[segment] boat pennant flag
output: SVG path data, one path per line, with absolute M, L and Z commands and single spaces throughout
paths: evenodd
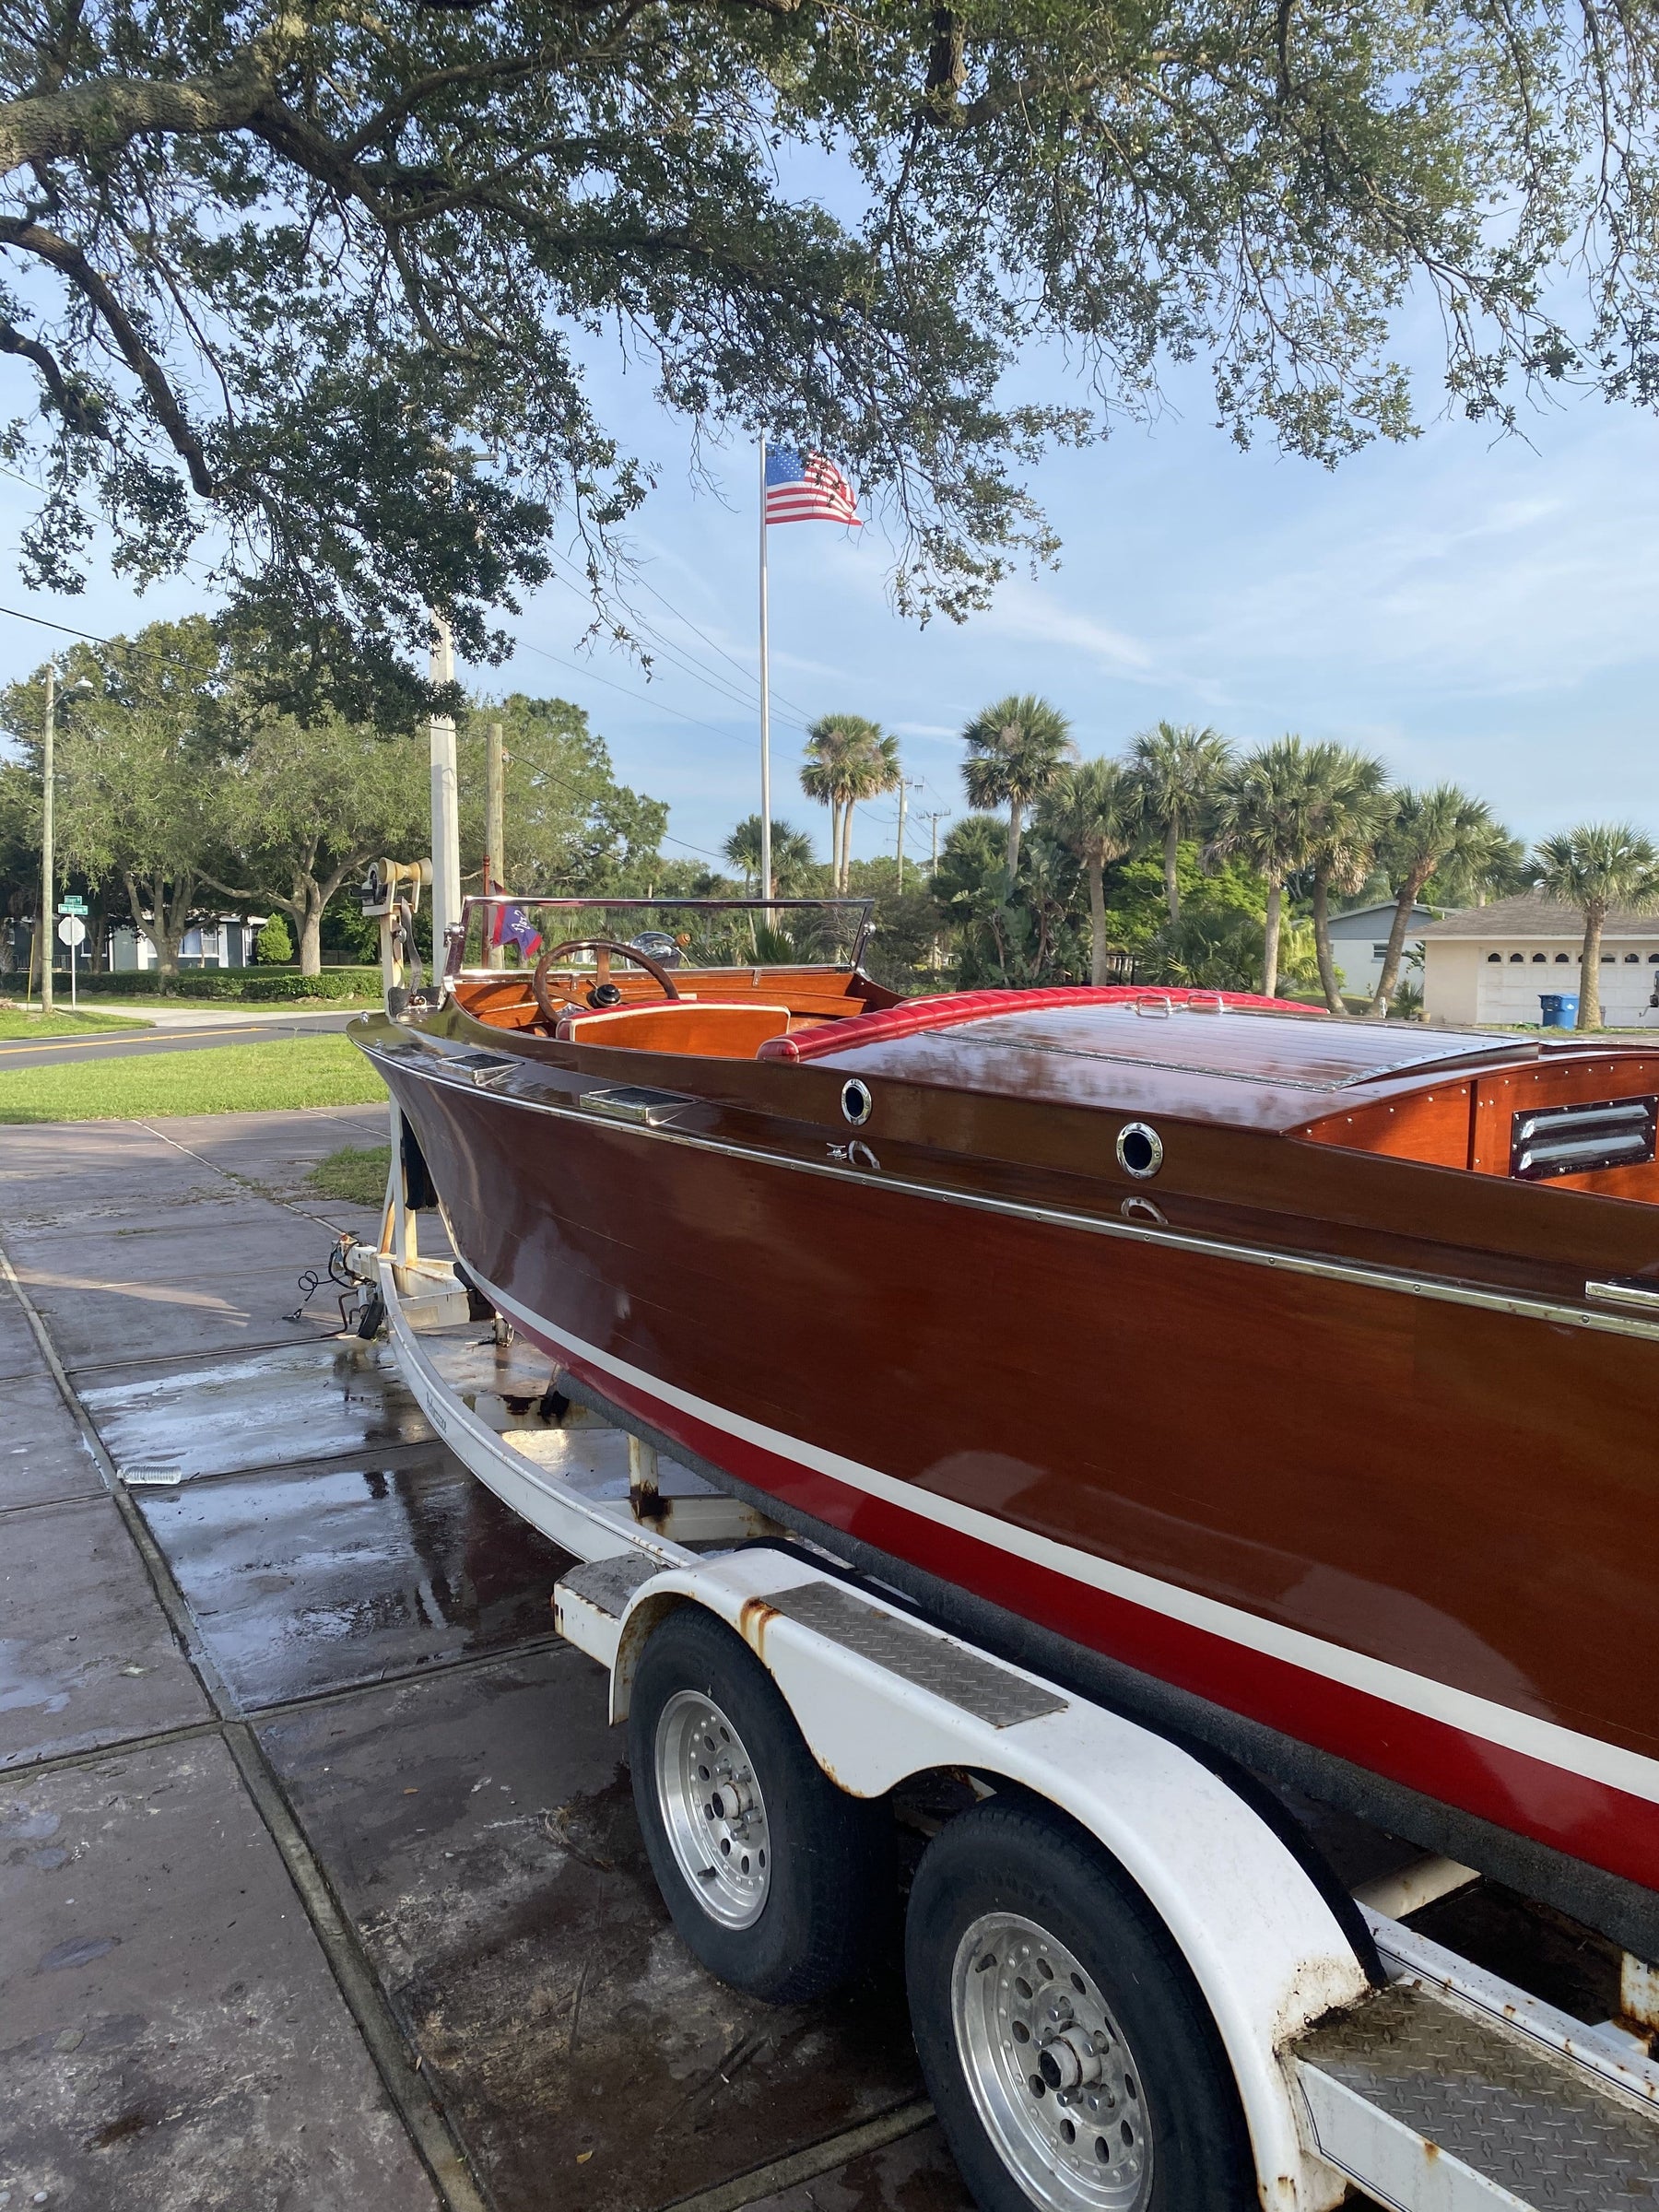
M 765 521 L 768 524 L 813 520 L 839 523 L 854 527 L 863 527 L 852 488 L 836 466 L 818 453 L 802 454 L 789 448 L 768 448 L 765 460 Z
M 501 904 L 492 908 L 491 942 L 497 946 L 515 945 L 522 959 L 527 961 L 535 959 L 541 951 L 543 939 L 524 908 L 516 904 Z

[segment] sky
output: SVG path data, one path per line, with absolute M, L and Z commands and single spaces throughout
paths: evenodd
M 827 857 L 828 815 L 799 792 L 803 724 L 831 710 L 865 713 L 900 736 L 910 790 L 906 853 L 925 859 L 935 811 L 941 836 L 962 811 L 960 728 L 980 707 L 1010 691 L 1039 691 L 1067 712 L 1083 754 L 1112 753 L 1157 719 L 1210 724 L 1243 746 L 1292 731 L 1368 746 L 1404 781 L 1455 780 L 1484 796 L 1528 841 L 1583 819 L 1632 818 L 1659 837 L 1654 745 L 1659 669 L 1659 421 L 1590 397 L 1525 415 L 1521 437 L 1442 418 L 1410 444 L 1372 447 L 1333 472 L 1261 446 L 1242 454 L 1213 426 L 1201 379 L 1188 371 L 1158 422 L 1044 461 L 1030 482 L 1063 540 L 1058 569 L 1011 576 L 982 616 L 920 628 L 892 612 L 886 593 L 893 549 L 876 523 L 858 533 L 798 523 L 771 532 L 774 814 L 808 831 Z M 509 626 L 520 643 L 506 667 L 462 673 L 482 691 L 559 695 L 585 706 L 622 780 L 671 803 L 669 853 L 714 856 L 735 819 L 759 808 L 756 666 L 756 457 L 752 450 L 710 454 L 724 496 L 693 488 L 686 428 L 655 406 L 641 379 L 615 376 L 599 396 L 659 477 L 630 534 L 646 584 L 634 605 L 688 664 L 660 657 L 653 675 L 617 652 L 582 650 L 586 600 L 552 582 Z M 104 635 L 202 605 L 194 579 L 169 581 L 142 598 L 100 567 L 77 600 L 25 592 L 15 556 L 29 494 L 0 476 L 0 545 L 5 606 Z M 0 617 L 0 681 L 39 666 L 53 633 Z M 853 848 L 861 856 L 895 849 L 899 816 L 890 796 L 859 810 Z M 1048 395 L 1077 396 L 1056 376 Z

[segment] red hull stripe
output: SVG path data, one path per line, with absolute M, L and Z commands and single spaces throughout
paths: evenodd
M 570 1338 L 493 1287 L 481 1284 L 532 1337 L 613 1403 L 747 1484 L 806 1514 L 1084 1646 L 1415 1790 L 1645 1886 L 1659 1888 L 1659 1802 L 1437 1717 L 1065 1573 L 937 1517 L 951 1502 L 920 1492 L 933 1511 L 913 1511 L 755 1441 L 618 1372 L 609 1357 Z M 1626 1771 L 1659 1794 L 1659 1770 L 1652 1760 L 1469 1696 L 1459 1700 Z M 1353 1665 L 1356 1654 L 1301 1636 L 1300 1642 Z M 1374 1662 L 1376 1674 L 1440 1687 Z M 1171 1601 L 1187 1595 L 1171 1584 Z

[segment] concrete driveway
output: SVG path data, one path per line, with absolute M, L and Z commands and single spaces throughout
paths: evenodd
M 675 1936 L 645 1867 L 601 1672 L 552 1636 L 548 1603 L 562 1556 L 503 1510 L 437 1442 L 380 1348 L 340 1340 L 325 1262 L 336 1229 L 370 1230 L 371 1216 L 307 1194 L 307 1166 L 344 1144 L 379 1141 L 383 1115 L 369 1110 L 0 1129 L 0 1231 L 15 1282 L 0 1283 L 0 2206 L 73 2206 L 86 2212 L 970 2212 L 920 2092 L 897 1967 L 832 2003 L 777 2011 L 712 1983 Z M 176 1471 L 176 1485 L 127 1488 L 120 1474 Z

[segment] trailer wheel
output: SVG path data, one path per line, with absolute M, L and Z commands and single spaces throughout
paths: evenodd
M 833 1785 L 814 1759 L 772 1678 L 735 1633 L 710 1613 L 695 1606 L 676 1609 L 651 1633 L 639 1665 L 629 1702 L 629 1758 L 636 1810 L 653 1873 L 678 1931 L 703 1964 L 722 1981 L 774 2003 L 799 2002 L 845 1983 L 867 1962 L 881 1920 L 893 1911 L 889 1818 L 885 1805 L 853 1798 Z
M 912 1886 L 906 1932 L 906 1966 L 912 2025 L 926 2083 L 966 2183 L 986 2212 L 1241 2212 L 1259 2200 L 1236 2089 L 1207 2007 L 1169 1935 L 1127 1876 L 1068 1822 L 1036 1806 L 994 1800 L 958 1817 L 927 1847 Z

